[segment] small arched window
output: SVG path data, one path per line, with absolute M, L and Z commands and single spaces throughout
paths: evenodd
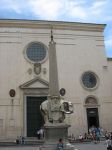
M 89 97 L 85 100 L 85 105 L 98 105 L 97 99 L 91 96 Z

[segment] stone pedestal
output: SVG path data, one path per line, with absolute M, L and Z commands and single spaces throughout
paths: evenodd
M 68 143 L 68 139 L 67 141 L 68 135 L 68 127 L 69 127 L 71 126 L 63 123 L 56 123 L 54 124 L 46 124 L 44 125 L 45 131 L 45 141 L 44 145 L 40 147 L 40 150 L 57 150 L 57 144 L 60 138 L 64 139 L 63 140 L 64 146 L 64 150 L 74 150 L 74 146 Z
M 46 124 L 44 125 L 45 131 L 45 138 L 47 143 L 56 142 L 58 142 L 59 139 L 62 138 L 64 142 L 67 141 L 68 131 L 68 127 L 69 127 L 71 126 L 63 123 L 56 123 L 54 124 Z

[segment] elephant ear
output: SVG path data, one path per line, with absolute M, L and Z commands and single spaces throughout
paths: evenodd
M 63 103 L 65 112 L 69 112 L 69 106 L 68 102 L 65 102 Z
M 70 114 L 73 113 L 73 104 L 70 102 L 64 101 L 63 104 L 63 109 L 66 114 Z

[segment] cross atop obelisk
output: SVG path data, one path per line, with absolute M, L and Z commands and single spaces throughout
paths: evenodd
M 53 32 L 51 29 L 51 41 L 49 43 L 49 94 L 51 97 L 56 96 L 60 96 L 59 91 L 58 77 L 57 64 L 56 49 L 56 43 L 54 41 L 53 36 Z

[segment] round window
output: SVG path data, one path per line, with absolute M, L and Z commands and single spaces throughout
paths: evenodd
M 26 50 L 26 55 L 29 61 L 30 60 L 31 62 L 38 63 L 42 63 L 45 59 L 47 55 L 47 51 L 45 46 L 41 43 L 32 43 L 30 44 L 29 44 L 28 48 Z
M 88 88 L 92 89 L 90 88 L 95 88 L 97 85 L 97 77 L 94 73 L 90 72 L 85 72 L 82 76 L 82 82 L 84 86 L 84 87 Z

